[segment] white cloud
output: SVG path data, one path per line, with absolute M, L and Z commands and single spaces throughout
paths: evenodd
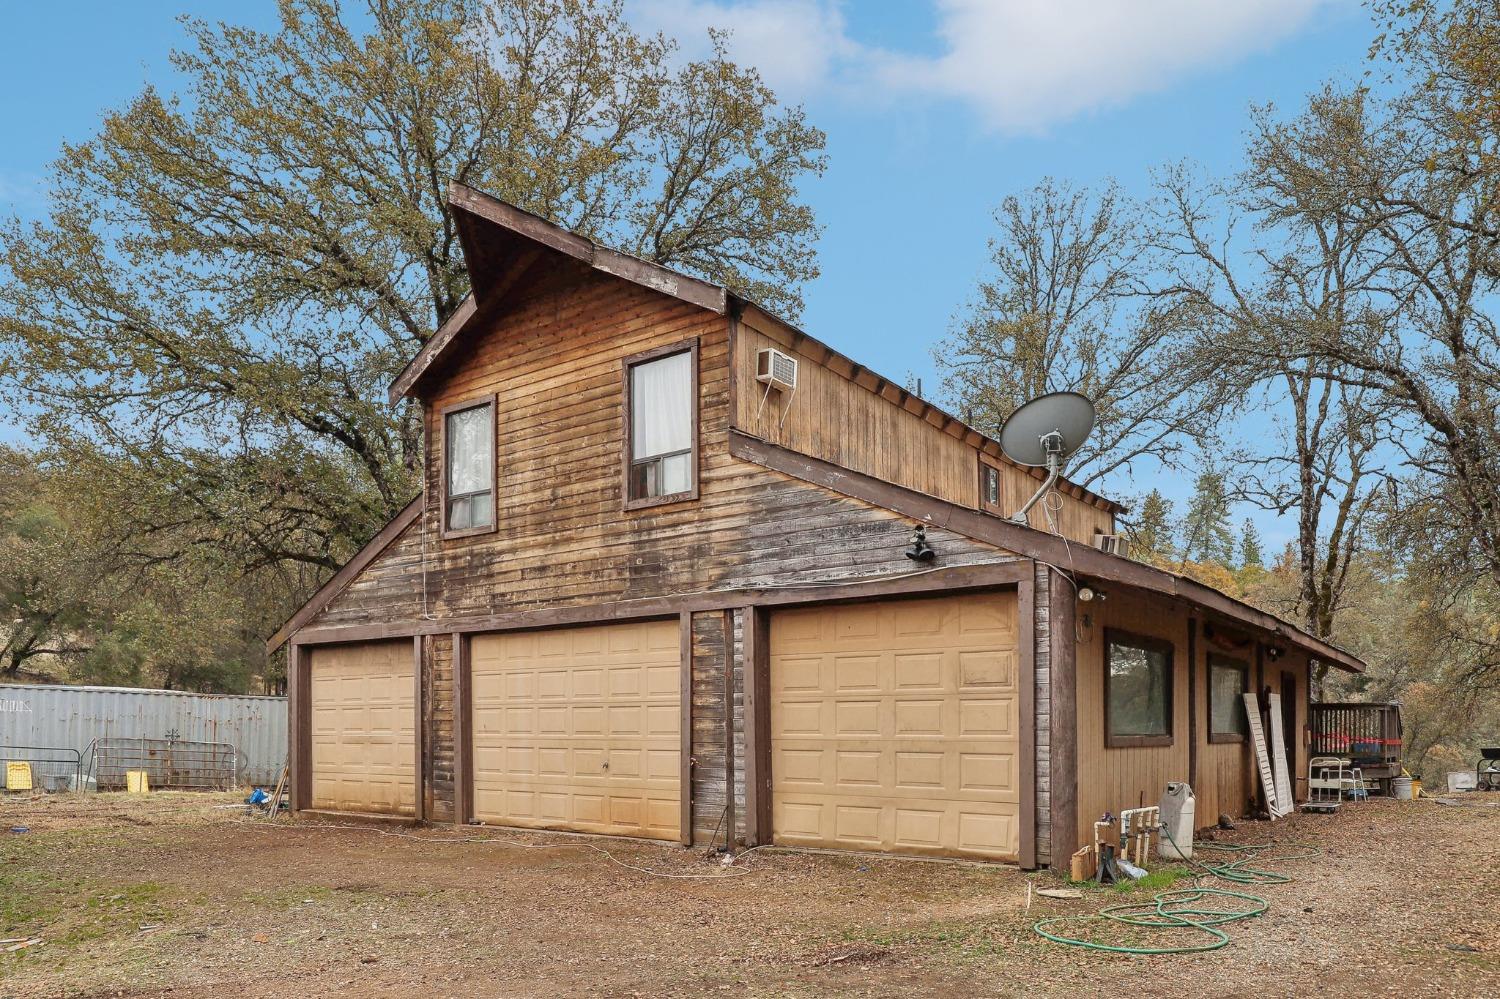
M 829 0 L 747 0 L 743 2 L 722 2 L 718 0 L 637 0 L 632 7 L 633 20 L 640 26 L 676 38 L 689 56 L 700 56 L 708 52 L 708 29 L 721 28 L 731 31 L 730 50 L 736 62 L 755 66 L 765 81 L 780 94 L 796 102 L 828 85 L 836 72 L 861 61 L 862 48 L 848 38 L 841 5 Z
M 866 46 L 850 37 L 842 3 L 833 0 L 639 0 L 634 7 L 643 26 L 664 30 L 689 46 L 700 45 L 708 26 L 730 28 L 733 58 L 757 66 L 770 85 L 794 101 L 834 88 L 863 97 L 954 99 L 966 103 L 991 127 L 1004 132 L 1032 132 L 1094 110 L 1123 105 L 1141 94 L 1161 91 L 1205 69 L 1226 65 L 1296 34 L 1319 8 L 1352 0 L 934 0 L 936 55 Z

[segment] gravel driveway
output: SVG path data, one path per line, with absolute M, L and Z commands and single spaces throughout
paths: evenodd
M 1026 900 L 1028 886 L 1056 885 L 1051 876 L 1006 868 L 756 851 L 729 869 L 676 847 L 475 829 L 441 828 L 406 834 L 245 817 L 227 796 L 156 794 L 0 799 L 0 828 L 29 825 L 27 833 L 0 833 L 0 937 L 42 941 L 0 958 L 0 996 L 387 996 L 948 996 L 1122 994 L 1134 996 L 1500 995 L 1500 795 L 1468 796 L 1464 805 L 1373 800 L 1331 817 L 1297 815 L 1276 824 L 1246 822 L 1223 839 L 1279 844 L 1262 861 L 1295 877 L 1294 883 L 1254 889 L 1272 904 L 1264 915 L 1227 926 L 1232 943 L 1210 954 L 1129 958 L 1058 947 L 1033 935 L 1032 921 L 1147 896 L 1094 888 L 1078 901 Z M 1276 861 L 1297 843 L 1321 848 L 1314 859 Z

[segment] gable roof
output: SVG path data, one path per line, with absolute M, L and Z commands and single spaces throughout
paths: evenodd
M 474 288 L 390 385 L 388 395 L 391 406 L 415 392 L 422 379 L 456 349 L 468 329 L 500 306 L 507 294 L 547 255 L 568 259 L 597 272 L 620 278 L 722 315 L 750 314 L 782 331 L 796 350 L 807 353 L 814 361 L 1008 465 L 1019 467 L 1005 455 L 996 439 L 839 352 L 758 305 L 715 284 L 601 245 L 522 209 L 458 182 L 449 182 L 448 197 Z M 1057 487 L 1075 498 L 1112 513 L 1123 512 L 1124 506 L 1064 478 Z M 1026 469 L 1036 479 L 1046 478 L 1040 469 Z

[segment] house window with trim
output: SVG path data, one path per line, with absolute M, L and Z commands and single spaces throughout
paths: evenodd
M 458 404 L 443 410 L 444 460 L 444 535 L 450 537 L 489 531 L 495 529 L 495 427 L 493 398 L 480 401 Z
M 625 372 L 627 427 L 625 446 L 625 492 L 627 509 L 697 498 L 696 446 L 697 442 L 697 341 L 648 352 L 626 359 Z
M 984 498 L 986 503 L 992 506 L 998 506 L 1000 501 L 999 490 L 999 472 L 997 468 L 987 465 L 982 465 Z
M 1105 634 L 1106 656 L 1104 678 L 1106 745 L 1112 747 L 1172 745 L 1173 709 L 1173 648 L 1169 642 L 1111 630 Z
M 1246 662 L 1212 654 L 1208 657 L 1209 678 L 1209 742 L 1242 742 L 1248 737 L 1248 723 L 1243 697 L 1248 690 L 1249 666 Z

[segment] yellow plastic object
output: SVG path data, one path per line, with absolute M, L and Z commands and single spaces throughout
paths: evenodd
M 6 761 L 6 789 L 10 791 L 30 791 L 34 789 L 33 776 L 30 762 L 24 762 Z
M 127 771 L 127 792 L 134 794 L 144 794 L 149 793 L 148 771 L 140 770 Z
M 1420 778 L 1412 778 L 1413 799 L 1420 798 L 1422 795 L 1422 783 Z

